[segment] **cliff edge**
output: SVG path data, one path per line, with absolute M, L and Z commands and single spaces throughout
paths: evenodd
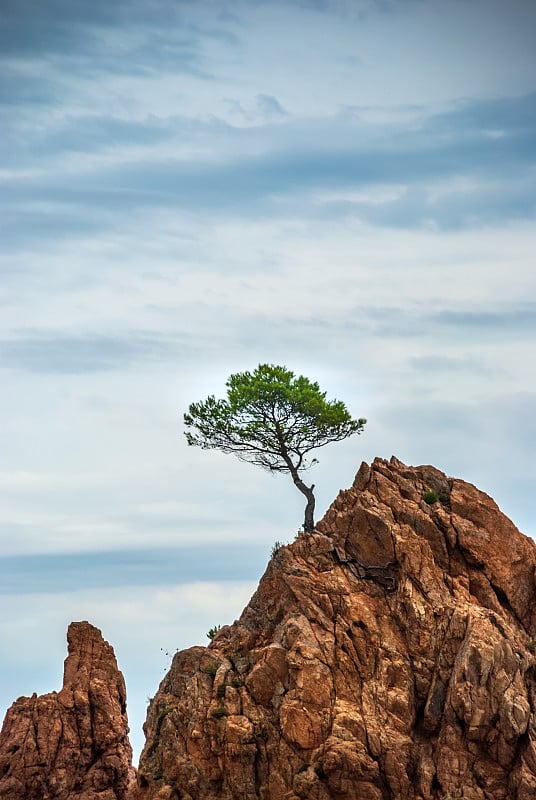
M 329 800 L 443 800 L 447 797 L 469 800 L 534 800 L 536 793 L 535 655 L 536 645 L 536 545 L 509 521 L 486 494 L 429 466 L 411 468 L 394 459 L 361 466 L 352 487 L 338 496 L 315 532 L 277 550 L 241 619 L 221 630 L 208 647 L 195 647 L 177 653 L 148 710 L 146 734 L 133 800 Z

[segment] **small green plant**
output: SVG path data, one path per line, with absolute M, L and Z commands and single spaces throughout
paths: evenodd
M 428 505 L 432 505 L 436 503 L 439 499 L 439 494 L 434 490 L 428 490 L 423 493 L 422 498 Z
M 271 557 L 273 558 L 281 549 L 281 548 L 285 546 L 281 541 L 277 540 L 276 540 L 273 545 L 271 551 Z
M 209 675 L 213 678 L 216 674 L 218 667 L 217 663 L 213 662 L 212 662 L 201 668 L 200 671 L 205 674 Z
M 223 683 L 217 687 L 216 694 L 216 696 L 221 699 L 225 697 L 226 691 L 226 685 Z
M 211 711 L 211 716 L 218 719 L 222 718 L 228 715 L 227 711 L 223 706 L 219 706 Z
M 163 777 L 163 770 L 160 768 L 155 771 L 154 776 L 153 776 L 155 780 L 161 780 Z
M 212 641 L 221 629 L 221 625 L 217 625 L 211 628 L 210 628 L 206 635 L 207 635 L 207 639 L 208 638 Z
M 243 679 L 239 678 L 233 678 L 230 682 L 230 684 L 233 688 L 237 689 L 241 687 L 244 683 Z

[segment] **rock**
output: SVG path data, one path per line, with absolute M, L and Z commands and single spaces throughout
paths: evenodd
M 125 800 L 128 787 L 133 780 L 132 753 L 129 741 L 124 678 L 118 668 L 112 647 L 103 639 L 100 631 L 86 621 L 70 624 L 67 636 L 69 653 L 65 662 L 63 687 L 59 693 L 54 692 L 41 696 L 21 697 L 8 710 L 0 735 L 0 800 Z
M 470 800 L 527 800 L 536 797 L 535 655 L 536 643 L 536 546 L 507 519 L 488 496 L 463 481 L 450 479 L 432 466 L 409 468 L 395 458 L 361 466 L 351 489 L 340 493 L 313 535 L 302 536 L 275 554 L 251 601 L 237 622 L 222 629 L 210 645 L 178 652 L 147 712 L 146 742 L 131 800 L 290 800 L 329 800 L 441 800 L 448 797 Z

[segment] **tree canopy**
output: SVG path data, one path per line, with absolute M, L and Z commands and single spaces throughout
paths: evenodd
M 301 473 L 317 461 L 309 455 L 315 450 L 332 442 L 340 441 L 362 431 L 367 420 L 352 418 L 343 402 L 336 400 L 328 401 L 316 382 L 295 374 L 281 365 L 260 364 L 253 372 L 244 372 L 231 375 L 226 382 L 227 399 L 216 399 L 212 394 L 204 402 L 192 403 L 184 417 L 188 444 L 206 449 L 217 449 L 259 466 L 271 472 L 290 472 L 295 485 L 307 498 L 304 526 L 305 531 L 314 531 L 314 485 L 307 487 L 301 478 Z

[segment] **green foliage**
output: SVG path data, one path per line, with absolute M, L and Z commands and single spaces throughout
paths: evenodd
M 213 678 L 216 674 L 218 667 L 217 663 L 213 662 L 211 662 L 205 666 L 200 668 L 200 671 L 205 674 L 209 675 Z
M 365 419 L 353 420 L 342 401 L 328 401 L 316 382 L 295 374 L 282 366 L 261 364 L 254 371 L 232 374 L 227 381 L 227 400 L 209 396 L 204 402 L 192 403 L 184 417 L 188 444 L 207 449 L 218 449 L 270 471 L 289 472 L 306 469 L 315 462 L 308 457 L 311 451 L 332 442 L 340 441 L 355 433 L 360 433 L 366 423 Z
M 342 401 L 328 401 L 316 382 L 295 374 L 281 365 L 260 364 L 254 371 L 232 374 L 227 381 L 227 399 L 216 399 L 212 394 L 204 402 L 192 403 L 184 415 L 185 433 L 188 444 L 206 449 L 217 449 L 259 466 L 271 472 L 289 473 L 295 485 L 307 498 L 303 532 L 314 532 L 314 485 L 306 486 L 300 474 L 318 461 L 310 455 L 312 451 L 329 443 L 343 440 L 352 435 L 361 433 L 366 419 L 353 419 Z
M 212 641 L 220 630 L 221 628 L 220 624 L 215 626 L 211 628 L 210 628 L 206 635 Z
M 449 494 L 444 491 L 436 491 L 431 489 L 424 492 L 422 496 L 424 501 L 429 505 L 433 505 L 439 501 L 440 503 L 445 504 L 449 504 Z
M 432 505 L 436 503 L 439 499 L 439 495 L 436 491 L 432 490 L 427 490 L 422 495 L 423 499 L 427 504 Z
M 273 545 L 271 549 L 271 557 L 273 558 L 281 549 L 281 548 L 285 546 L 281 541 L 277 540 L 276 540 Z

